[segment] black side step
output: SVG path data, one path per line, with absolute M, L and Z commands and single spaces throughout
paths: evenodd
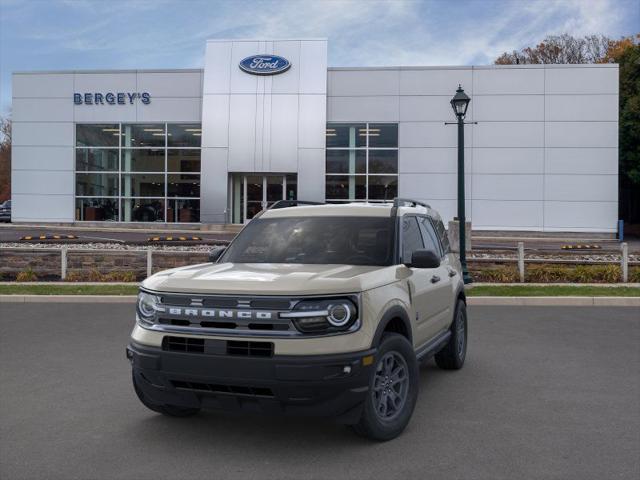
M 437 335 L 422 346 L 416 350 L 416 356 L 419 361 L 426 359 L 436 354 L 440 350 L 444 347 L 449 340 L 451 336 L 451 332 L 452 331 L 448 330 Z

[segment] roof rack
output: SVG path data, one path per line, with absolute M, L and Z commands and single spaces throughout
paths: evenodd
M 411 199 L 401 198 L 397 197 L 393 199 L 393 207 L 407 206 L 404 204 L 409 204 L 409 206 L 417 207 L 418 206 L 422 206 L 429 209 L 431 208 L 431 206 L 423 202 Z
M 267 210 L 278 209 L 292 207 L 304 205 L 324 205 L 324 202 L 305 201 L 301 200 L 278 200 L 274 204 L 267 208 Z

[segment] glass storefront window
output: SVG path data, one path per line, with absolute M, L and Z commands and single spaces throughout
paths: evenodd
M 186 173 L 200 173 L 201 153 L 200 149 L 169 149 L 167 152 L 167 172 Z
M 76 124 L 75 172 L 76 180 L 76 221 L 100 221 L 105 220 L 131 222 L 164 221 L 179 222 L 198 222 L 200 218 L 200 201 L 201 125 L 196 123 L 184 123 L 168 124 L 163 123 L 117 124 Z
M 142 222 L 147 222 L 164 221 L 165 207 L 165 200 L 161 198 L 125 198 L 121 200 L 123 221 Z
M 297 174 L 290 174 L 286 176 L 285 199 L 289 200 L 293 200 L 297 199 Z
M 377 124 L 373 123 L 368 125 L 368 132 L 369 138 L 368 148 L 398 148 L 398 124 Z
M 369 173 L 387 173 L 398 174 L 398 150 L 379 150 L 369 149 Z
M 398 196 L 398 176 L 393 176 L 371 175 L 368 178 L 368 194 L 370 200 L 391 200 Z
M 346 124 L 332 123 L 327 125 L 326 132 L 326 144 L 327 148 L 357 148 L 366 146 L 366 124 Z
M 366 173 L 366 151 L 362 150 L 326 150 L 326 173 L 347 173 L 351 174 L 362 173 Z
M 392 200 L 398 194 L 398 125 L 383 123 L 357 123 L 353 124 L 337 123 L 327 123 L 326 160 L 326 201 L 369 201 Z
M 116 196 L 118 195 L 118 174 L 96 173 L 76 173 L 76 195 L 79 196 L 105 197 Z
M 117 147 L 119 144 L 120 129 L 119 124 L 78 124 L 76 127 L 76 146 L 83 147 L 83 146 L 94 147 L 109 147 L 113 146 Z
M 78 198 L 76 201 L 75 217 L 76 221 L 118 221 L 119 216 L 117 199 L 93 198 Z
M 121 136 L 122 140 L 121 147 L 165 147 L 165 134 L 166 132 L 164 124 L 123 124 Z
M 366 200 L 366 176 L 362 175 L 353 175 L 349 176 L 345 175 L 332 175 L 327 176 L 326 185 L 326 195 L 327 199 L 360 200 Z
M 198 222 L 200 218 L 200 200 L 172 199 L 168 200 L 167 215 L 166 222 L 176 222 L 183 223 Z
M 122 171 L 127 172 L 165 172 L 165 149 L 122 149 Z
M 201 147 L 201 138 L 202 130 L 200 124 L 169 124 L 167 138 L 168 147 Z
M 187 197 L 191 198 L 200 196 L 200 175 L 171 174 L 167 174 L 167 197 Z
M 121 174 L 121 188 L 122 196 L 129 197 L 165 197 L 165 176 L 162 174 Z
M 96 148 L 76 148 L 76 171 L 118 171 L 118 149 Z

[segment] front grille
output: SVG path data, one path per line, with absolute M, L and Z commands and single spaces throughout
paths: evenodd
M 241 337 L 266 338 L 299 336 L 309 333 L 321 333 L 325 331 L 312 332 L 303 331 L 297 327 L 291 317 L 283 314 L 293 312 L 300 301 L 309 301 L 310 297 L 302 297 L 247 295 L 220 295 L 200 294 L 158 293 L 160 300 L 156 316 L 150 328 L 172 334 L 219 335 L 227 337 Z M 242 355 L 243 348 L 232 347 L 233 354 Z M 360 300 L 353 294 L 346 295 L 356 303 Z M 204 353 L 210 353 L 206 347 Z M 247 346 L 244 350 L 251 350 Z
M 173 351 L 193 353 L 205 353 L 205 339 L 200 339 L 184 337 L 177 337 L 167 336 L 163 338 L 162 345 L 162 349 L 168 351 Z
M 175 389 L 198 391 L 202 392 L 219 393 L 236 395 L 268 397 L 275 397 L 271 389 L 264 387 L 227 385 L 217 384 L 212 384 L 193 382 L 176 380 L 172 380 L 171 383 Z
M 229 355 L 242 356 L 267 357 L 273 357 L 274 344 L 271 342 L 236 341 L 235 341 L 227 341 L 227 352 Z
M 274 350 L 274 344 L 270 342 L 236 341 L 229 341 L 214 339 L 202 339 L 187 337 L 165 336 L 162 342 L 162 348 L 164 351 L 205 354 L 218 355 L 226 355 L 250 357 L 272 357 Z
M 266 298 L 264 299 L 254 299 L 249 302 L 250 307 L 256 309 L 276 310 L 280 310 L 285 311 L 291 309 L 291 299 Z
M 160 298 L 163 304 L 187 307 L 192 305 L 192 299 L 198 299 L 202 300 L 201 305 L 208 308 L 234 308 L 238 305 L 238 301 L 236 298 L 226 297 L 204 296 L 200 297 L 197 295 L 188 296 L 184 295 L 164 295 Z

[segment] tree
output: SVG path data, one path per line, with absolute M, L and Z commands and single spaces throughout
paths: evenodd
M 540 43 L 534 47 L 526 47 L 519 51 L 505 52 L 495 60 L 495 64 L 501 65 L 522 64 L 569 64 L 600 63 L 608 51 L 611 40 L 603 35 L 593 35 L 577 38 L 567 34 L 548 36 Z
M 595 35 L 578 38 L 565 34 L 558 36 L 549 36 L 533 48 L 529 47 L 504 53 L 495 60 L 495 64 L 504 65 L 510 64 L 571 63 L 619 63 L 619 156 L 620 194 L 620 217 L 631 223 L 640 223 L 640 34 L 615 40 Z
M 0 202 L 10 198 L 11 194 L 11 123 L 10 119 L 0 117 Z
M 640 223 L 640 33 L 634 37 L 627 37 L 620 40 L 610 42 L 608 51 L 603 62 L 619 63 L 619 162 L 620 184 L 620 217 L 631 223 Z

